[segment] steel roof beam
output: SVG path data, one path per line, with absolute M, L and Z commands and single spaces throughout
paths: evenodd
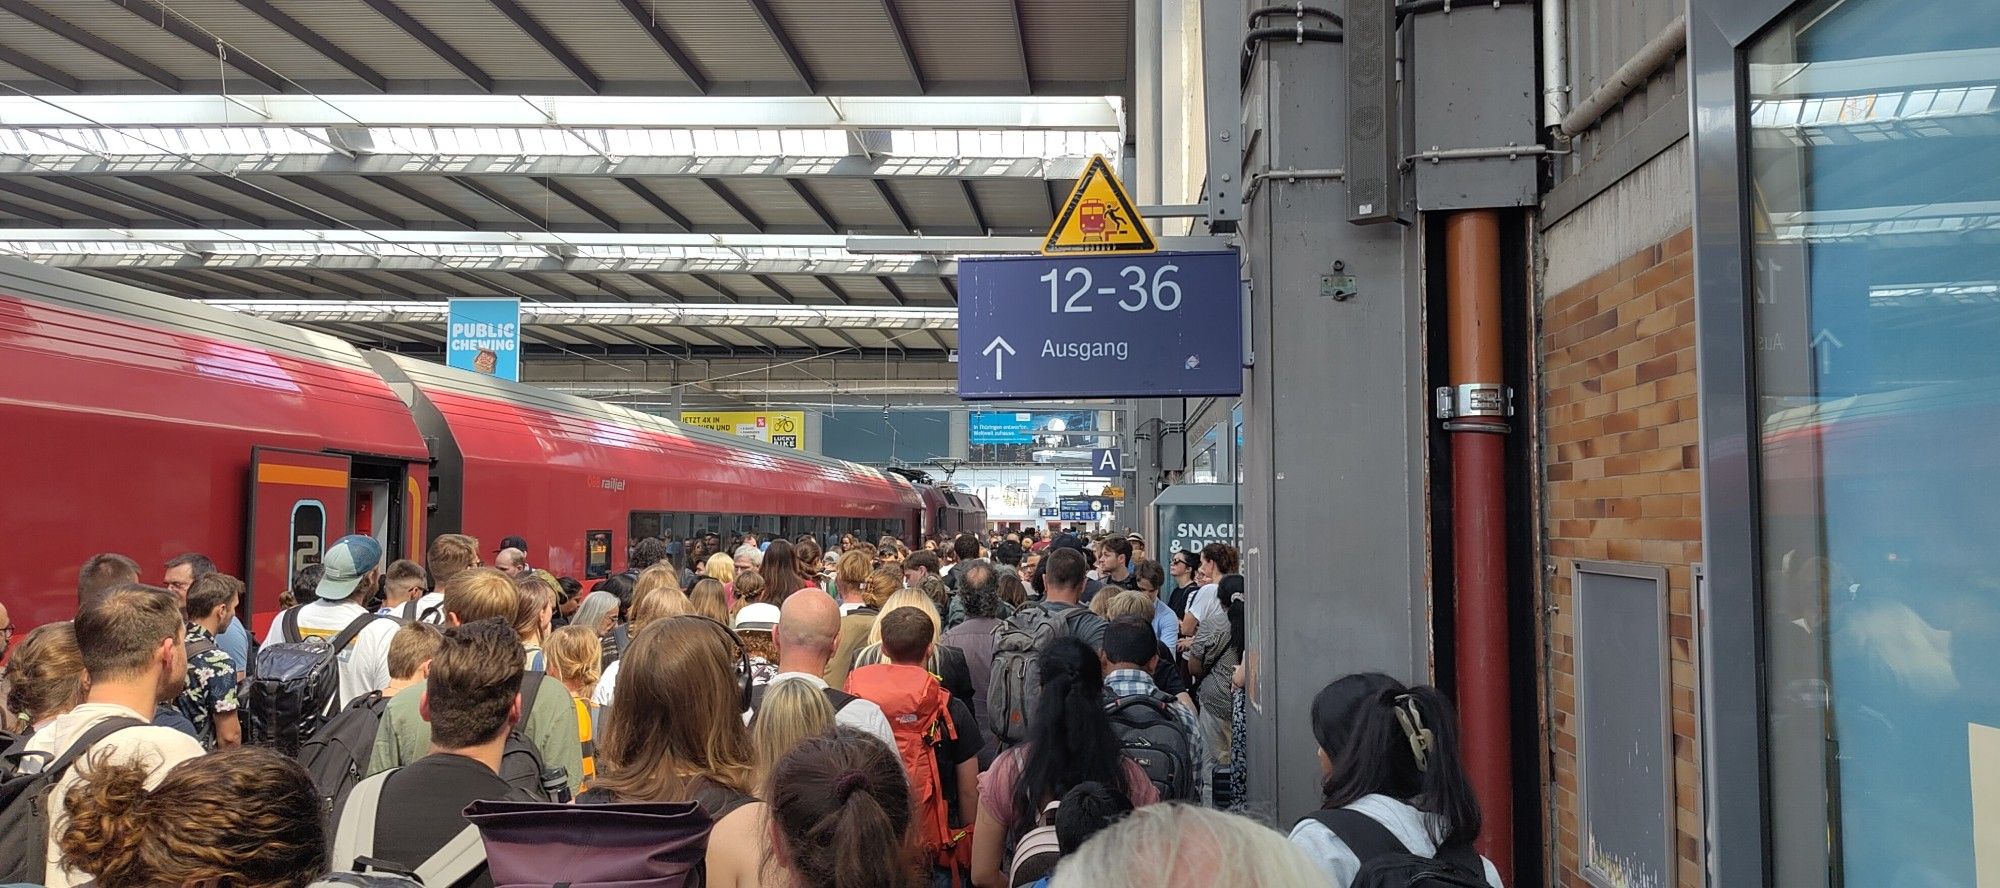
M 267 0 L 236 0 L 239 5 L 283 31 L 351 74 L 378 92 L 387 93 L 388 83 L 385 77 L 329 40 L 324 36 L 278 9 Z
M 158 27 L 202 53 L 218 57 L 222 63 L 239 71 L 274 91 L 283 92 L 288 85 L 287 79 L 240 50 L 229 51 L 220 40 L 182 17 L 165 4 L 135 4 L 113 0 L 105 0 L 106 4 L 123 9 L 151 25 Z
M 635 178 L 622 177 L 615 180 L 621 185 L 645 202 L 655 210 L 685 231 L 693 232 L 694 226 L 692 222 L 656 193 Z
M 905 97 L 901 96 L 781 97 L 544 96 L 524 95 L 327 95 L 274 94 L 251 97 L 265 125 L 295 127 L 546 127 L 551 118 L 570 128 L 918 130 L 992 130 L 1118 132 L 1122 124 L 1118 104 L 1107 98 L 1053 97 Z M 111 126 L 166 126 L 243 125 L 241 110 L 228 108 L 214 95 L 137 96 L 128 94 L 65 96 L 53 107 L 37 99 L 0 95 L 0 118 L 15 126 L 88 126 L 78 115 Z M 11 10 L 27 0 L 0 0 L 0 8 Z M 362 0 L 373 5 L 391 0 Z M 85 31 L 78 35 L 102 41 Z
M 207 210 L 224 218 L 234 219 L 253 227 L 260 228 L 270 225 L 270 221 L 257 216 L 229 203 L 212 198 L 155 176 L 129 176 L 124 180 L 158 193 Z
M 59 226 L 68 221 L 58 216 L 14 203 L 0 204 L 0 212 L 42 224 Z
M 956 330 L 957 312 L 949 308 L 907 308 L 717 304 L 681 304 L 550 302 L 532 299 L 522 306 L 523 325 L 536 327 L 595 326 L 679 326 L 769 329 L 857 329 L 891 333 L 924 330 Z M 215 307 L 279 320 L 393 323 L 442 323 L 450 312 L 447 301 L 354 300 L 307 296 L 288 300 L 217 299 L 205 301 Z
M 448 42 L 396 5 L 395 0 L 361 0 L 368 6 L 464 76 L 484 93 L 495 93 L 494 79 L 456 49 Z
M 876 276 L 877 279 L 896 301 L 898 305 L 906 307 L 911 305 L 911 301 L 905 292 L 894 281 L 891 276 Z
M 892 212 L 904 232 L 915 234 L 917 230 L 913 224 L 909 215 L 890 189 L 886 182 L 880 179 L 873 179 L 872 183 L 879 196 Z
M 922 95 L 928 91 L 928 86 L 908 32 L 897 6 L 897 0 L 879 0 L 884 17 L 888 22 L 896 39 L 900 53 L 908 69 L 917 94 Z
M 464 176 L 445 176 L 448 180 L 537 228 L 547 228 L 547 218 L 537 219 L 528 209 L 498 193 Z
M 362 177 L 376 186 L 392 192 L 425 208 L 469 230 L 479 230 L 481 225 L 476 219 L 445 202 L 416 188 L 403 180 L 391 175 L 368 175 Z
M 792 40 L 766 0 L 745 0 L 758 17 L 764 29 L 783 54 L 808 94 L 817 94 L 820 88 L 817 80 L 811 71 L 799 49 Z
M 815 279 L 824 287 L 832 293 L 842 305 L 854 305 L 854 300 L 851 294 L 838 284 L 832 276 L 824 274 L 816 274 Z
M 657 346 L 559 346 L 536 343 L 523 343 L 522 350 L 523 356 L 530 359 L 586 356 L 599 357 L 660 357 L 661 353 Z M 845 354 L 851 353 L 848 349 L 786 348 L 759 355 L 759 359 L 810 359 L 824 357 L 835 351 Z M 437 343 L 412 344 L 397 342 L 386 345 L 383 350 L 405 355 L 442 359 L 444 352 Z M 675 356 L 683 359 L 726 358 L 743 357 L 744 351 L 734 347 L 713 347 L 689 346 L 689 356 Z M 892 349 L 864 349 L 856 356 L 864 359 L 903 358 L 914 359 L 923 354 L 933 361 L 944 359 L 942 354 L 913 353 L 904 355 Z
M 323 180 L 309 176 L 282 176 L 283 180 L 355 210 L 391 228 L 407 228 L 407 221 L 382 209 L 374 204 L 334 187 Z
M 706 94 L 710 88 L 709 81 L 671 33 L 659 25 L 655 11 L 643 7 L 638 0 L 616 0 L 619 4 L 666 55 L 679 71 L 699 93 Z
M 24 179 L 0 176 L 0 190 L 56 207 L 90 218 L 122 227 L 129 227 L 134 224 L 133 220 L 81 202 L 63 195 L 49 193 L 33 187 Z M 42 214 L 14 204 L 7 208 L 27 218 L 36 219 L 46 218 L 54 220 L 44 224 L 60 226 L 68 221 Z
M 66 92 L 73 93 L 81 92 L 82 86 L 78 78 L 50 64 L 19 50 L 5 46 L 0 46 L 0 63 L 4 63 L 25 71 Z
M 970 180 L 960 178 L 959 182 L 963 196 L 979 230 L 983 233 L 990 233 L 994 230 L 989 224 Z
M 1035 81 L 1030 49 L 1028 43 L 1025 22 L 1025 14 L 1023 0 L 1011 0 L 1011 21 L 1022 73 L 1020 87 L 1022 94 L 1029 94 L 1033 92 Z
M 192 226 L 200 226 L 200 221 L 192 217 L 138 197 L 128 196 L 94 182 L 75 177 L 56 177 L 40 180 L 46 183 L 58 185 L 109 202 L 135 209 L 153 216 Z
M 69 175 L 111 176 L 133 174 L 231 174 L 245 176 L 300 174 L 412 177 L 456 175 L 487 178 L 499 176 L 582 178 L 752 178 L 767 181 L 774 177 L 799 180 L 862 179 L 925 181 L 991 180 L 1068 183 L 1083 174 L 1088 158 L 969 158 L 829 156 L 757 157 L 623 156 L 614 161 L 593 155 L 545 155 L 526 157 L 453 153 L 423 154 L 364 152 L 352 157 L 332 152 L 320 154 L 197 154 L 184 157 L 164 154 L 98 156 L 79 152 L 60 155 L 0 155 L 0 175 L 56 172 Z
M 758 233 L 764 233 L 767 229 L 765 222 L 735 194 L 719 184 L 716 180 L 704 177 L 698 180 L 719 199 L 725 203 Z
M 0 0 L 0 9 L 14 15 L 150 80 L 171 92 L 179 92 L 184 88 L 181 79 L 138 56 L 25 0 Z
M 514 0 L 489 0 L 490 3 L 592 93 L 600 93 L 603 87 L 602 79 L 569 48 L 558 39 Z
M 440 270 L 445 267 L 466 272 L 568 274 L 809 274 L 819 278 L 899 276 L 928 279 L 947 269 L 930 262 L 903 271 L 900 264 L 892 271 L 879 264 L 846 260 L 814 262 L 793 260 L 641 259 L 535 256 L 451 256 L 404 250 L 391 243 L 374 244 L 368 253 L 260 253 L 227 249 L 241 243 L 228 240 L 165 242 L 169 249 L 146 252 L 91 252 L 35 248 L 37 243 L 8 240 L 6 229 L 0 229 L 0 245 L 46 264 L 80 267 L 120 264 L 136 267 L 170 267 L 299 268 L 334 271 Z M 135 237 L 128 242 L 136 244 L 162 243 Z M 852 301 L 845 289 L 836 292 L 836 298 Z
M 547 177 L 538 177 L 533 180 L 552 194 L 601 223 L 614 232 L 622 230 L 623 223 L 614 216 L 586 200 L 572 190 L 553 178 Z
M 789 177 L 784 180 L 800 200 L 807 205 L 829 232 L 837 232 L 841 230 L 837 221 L 815 194 L 798 179 Z
M 725 286 L 711 274 L 690 272 L 689 276 L 714 291 L 720 296 L 730 302 L 739 304 L 743 302 L 741 296 L 735 293 Z
M 308 206 L 295 202 L 290 199 L 250 184 L 232 176 L 214 175 L 198 177 L 203 181 L 221 187 L 289 214 L 306 219 L 312 224 L 326 228 L 341 228 L 345 226 L 341 221 Z

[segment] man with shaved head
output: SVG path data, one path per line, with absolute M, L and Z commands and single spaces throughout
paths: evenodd
M 795 594 L 785 599 L 773 639 L 778 653 L 778 672 L 768 684 L 755 687 L 752 692 L 752 713 L 746 713 L 746 722 L 759 706 L 768 687 L 784 681 L 806 681 L 822 690 L 835 711 L 835 723 L 867 732 L 895 749 L 894 735 L 888 720 L 878 705 L 829 686 L 822 676 L 835 650 L 841 619 L 838 603 L 824 594 Z

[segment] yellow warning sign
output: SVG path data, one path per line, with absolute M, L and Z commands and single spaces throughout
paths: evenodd
M 1157 251 L 1156 241 L 1137 211 L 1136 206 L 1101 155 L 1095 155 L 1091 160 L 1048 231 L 1041 253 L 1045 255 L 1084 253 L 1149 253 Z

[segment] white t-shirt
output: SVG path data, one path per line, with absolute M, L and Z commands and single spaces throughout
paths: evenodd
M 443 593 L 432 592 L 419 596 L 417 600 L 416 615 L 418 619 L 443 627 L 445 622 L 442 607 Z M 394 606 L 386 606 L 376 610 L 379 615 L 403 618 L 408 602 Z
M 1413 854 L 1425 857 L 1435 857 L 1437 846 L 1427 821 L 1435 819 L 1404 802 L 1381 794 L 1370 794 L 1345 807 L 1365 814 L 1385 827 Z M 1289 837 L 1329 879 L 1333 888 L 1349 888 L 1360 870 L 1359 858 L 1333 831 L 1319 822 L 1310 819 L 1302 821 L 1292 829 Z M 1499 873 L 1491 862 L 1482 858 L 1485 879 L 1492 888 L 1504 888 Z
M 105 738 L 92 751 L 92 756 L 108 753 L 112 761 L 146 760 L 151 768 L 146 784 L 148 789 L 156 787 L 172 767 L 186 760 L 200 757 L 204 751 L 199 741 L 175 729 L 148 725 L 128 728 Z M 34 732 L 27 745 L 28 750 L 59 755 L 92 726 L 104 719 L 119 716 L 150 721 L 150 717 L 115 704 L 103 703 L 86 703 L 56 718 Z M 52 829 L 48 843 L 44 883 L 51 888 L 66 888 L 91 881 L 87 874 L 66 870 L 59 864 L 60 852 L 55 844 L 60 832 Z M 84 775 L 81 761 L 67 772 L 48 796 L 49 824 L 59 824 L 66 816 L 66 799 L 69 788 Z
M 374 619 L 340 652 L 340 707 L 361 695 L 386 688 L 390 680 L 387 658 L 390 644 L 399 626 L 393 619 Z M 302 636 L 316 636 L 331 639 L 358 617 L 369 612 L 361 605 L 348 601 L 335 603 L 317 600 L 301 606 L 298 612 L 298 627 Z M 282 615 L 276 628 L 282 633 L 283 619 Z
M 1201 586 L 1190 598 L 1187 605 L 1187 612 L 1194 615 L 1199 623 L 1205 623 L 1226 613 L 1225 608 L 1219 597 L 1219 584 L 1211 583 Z
M 591 696 L 591 704 L 601 707 L 608 707 L 612 704 L 618 673 L 623 661 L 621 659 L 615 661 L 603 670 L 596 687 Z

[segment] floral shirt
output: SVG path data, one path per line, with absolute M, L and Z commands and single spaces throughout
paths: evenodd
M 198 738 L 205 747 L 212 750 L 216 743 L 215 715 L 236 712 L 239 708 L 237 667 L 232 656 L 216 644 L 216 637 L 198 624 L 187 628 L 186 641 L 190 649 L 186 687 L 176 702 L 176 708 L 194 724 Z M 196 652 L 197 647 L 207 647 L 205 651 Z

